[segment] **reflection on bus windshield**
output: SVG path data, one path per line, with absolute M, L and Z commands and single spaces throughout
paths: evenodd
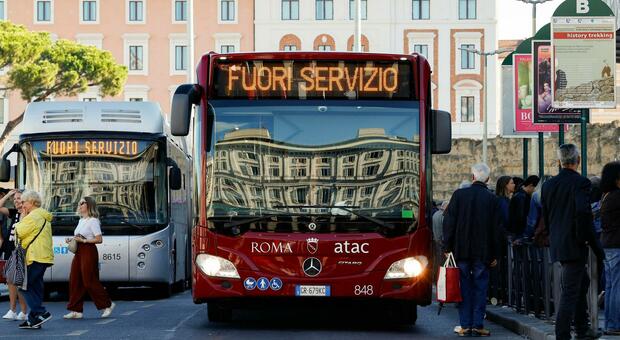
M 26 173 L 25 188 L 40 188 L 44 200 L 43 204 L 55 215 L 55 224 L 75 223 L 73 218 L 79 201 L 83 196 L 92 196 L 97 202 L 103 225 L 121 221 L 138 224 L 165 223 L 167 214 L 164 176 L 166 168 L 165 163 L 160 160 L 162 156 L 158 143 L 150 141 L 72 139 L 59 141 L 32 141 L 21 144 L 25 159 Z
M 319 208 L 321 206 L 344 206 L 382 217 L 400 217 L 403 209 L 418 210 L 419 164 L 419 127 L 417 102 L 395 102 L 388 107 L 365 106 L 359 101 L 356 106 L 278 106 L 224 107 L 215 102 L 216 124 L 215 143 L 211 153 L 209 174 L 213 174 L 212 189 L 208 193 L 207 199 L 212 202 L 209 214 L 235 216 L 265 213 L 310 213 L 314 214 L 341 213 L 342 209 Z M 315 208 L 303 208 L 298 206 L 315 206 Z

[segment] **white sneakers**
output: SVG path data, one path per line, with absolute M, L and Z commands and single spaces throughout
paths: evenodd
M 62 317 L 65 319 L 82 319 L 83 317 L 83 313 L 72 311 Z
M 106 318 L 110 316 L 112 312 L 115 307 L 115 303 L 113 302 L 112 302 L 110 307 L 104 309 L 103 314 L 102 312 L 101 318 Z
M 12 320 L 23 321 L 27 319 L 27 315 L 25 313 L 21 312 L 19 314 L 11 310 L 9 310 L 2 318 L 6 320 Z

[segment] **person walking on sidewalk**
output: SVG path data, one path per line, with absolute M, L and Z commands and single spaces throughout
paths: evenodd
M 601 191 L 604 192 L 600 209 L 602 232 L 601 242 L 605 253 L 605 271 L 606 275 L 605 298 L 605 333 L 609 335 L 620 335 L 620 162 L 612 162 L 605 165 L 602 172 L 601 183 Z
M 63 317 L 66 319 L 81 319 L 83 316 L 83 308 L 84 300 L 87 294 L 91 297 L 95 305 L 98 310 L 103 310 L 101 317 L 105 318 L 110 316 L 115 305 L 110 299 L 105 289 L 99 279 L 99 269 L 98 265 L 99 259 L 98 252 L 96 244 L 101 244 L 103 241 L 97 206 L 95 200 L 91 197 L 87 196 L 80 200 L 77 211 L 81 217 L 74 232 L 74 238 L 77 243 L 77 250 L 73 259 L 71 267 L 69 287 L 69 301 L 67 308 L 70 312 Z M 72 238 L 67 238 L 65 242 L 70 243 Z
M 443 249 L 446 254 L 453 253 L 460 271 L 460 286 L 463 300 L 460 304 L 459 309 L 460 328 L 457 333 L 460 336 L 490 336 L 490 332 L 485 328 L 483 323 L 486 310 L 486 304 L 489 275 L 489 268 L 496 265 L 499 252 L 498 232 L 501 226 L 501 216 L 499 199 L 487 189 L 490 173 L 490 169 L 485 163 L 473 165 L 472 170 L 474 183 L 468 188 L 457 190 L 452 197 L 443 221 Z
M 22 248 L 27 249 L 26 256 L 27 273 L 26 282 L 26 289 L 21 289 L 22 295 L 25 299 L 29 308 L 28 319 L 18 326 L 22 329 L 40 329 L 42 324 L 53 317 L 42 304 L 44 295 L 44 284 L 43 279 L 46 269 L 54 263 L 51 220 L 53 215 L 41 207 L 42 201 L 41 196 L 36 192 L 28 190 L 22 194 L 22 207 L 24 215 L 21 220 L 15 227 L 16 238 L 21 242 Z
M 556 317 L 555 331 L 557 340 L 566 340 L 571 339 L 571 322 L 574 321 L 577 339 L 595 339 L 600 337 L 603 333 L 589 329 L 588 318 L 587 294 L 590 281 L 586 271 L 589 245 L 600 260 L 604 258 L 603 250 L 598 246 L 595 237 L 590 200 L 591 182 L 577 172 L 581 160 L 579 151 L 574 144 L 565 144 L 559 147 L 558 156 L 561 169 L 558 175 L 545 182 L 542 189 L 542 210 L 545 226 L 549 233 L 551 258 L 553 262 L 559 261 L 561 265 L 561 276 L 562 292 L 560 298 L 560 303 Z

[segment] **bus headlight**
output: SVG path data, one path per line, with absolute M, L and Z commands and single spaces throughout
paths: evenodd
M 421 275 L 428 264 L 428 259 L 424 256 L 416 256 L 407 258 L 394 262 L 389 268 L 384 278 L 385 280 L 394 279 L 402 279 L 413 278 Z
M 196 258 L 196 263 L 203 273 L 204 273 L 208 276 L 215 277 L 231 278 L 235 278 L 239 279 L 240 277 L 235 267 L 232 262 L 223 258 L 211 255 L 205 254 L 199 254 Z

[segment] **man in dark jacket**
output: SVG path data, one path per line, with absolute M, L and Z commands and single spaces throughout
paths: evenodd
M 542 189 L 542 212 L 545 224 L 549 234 L 551 256 L 552 262 L 559 261 L 562 266 L 562 290 L 559 307 L 556 318 L 556 339 L 560 340 L 571 339 L 571 322 L 573 318 L 578 339 L 595 339 L 601 336 L 600 332 L 589 330 L 588 323 L 587 302 L 586 298 L 589 286 L 589 278 L 586 271 L 586 265 L 589 245 L 599 259 L 603 259 L 604 255 L 595 238 L 590 200 L 591 182 L 577 172 L 580 162 L 580 155 L 576 146 L 570 143 L 560 146 L 558 154 L 561 169 L 558 175 L 545 182 Z
M 516 238 L 523 234 L 527 226 L 527 218 L 529 213 L 531 198 L 538 184 L 539 180 L 538 176 L 533 175 L 528 177 L 518 189 L 511 199 L 509 207 L 509 221 L 508 232 L 515 238 Z
M 470 187 L 457 190 L 452 197 L 443 221 L 443 243 L 444 253 L 453 253 L 460 271 L 460 284 L 463 300 L 459 307 L 460 327 L 459 336 L 489 336 L 490 332 L 484 328 L 483 321 L 486 308 L 486 301 L 489 277 L 489 268 L 496 265 L 500 249 L 499 234 L 502 227 L 498 198 L 486 188 L 490 173 L 490 168 L 485 164 L 475 164 L 472 169 L 474 183 Z

